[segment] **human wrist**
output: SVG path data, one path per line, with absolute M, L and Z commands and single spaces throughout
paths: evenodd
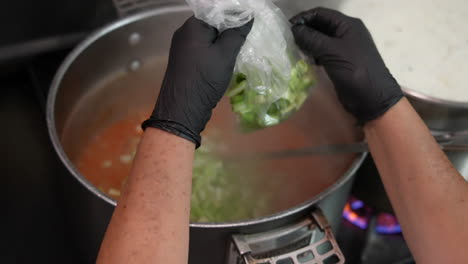
M 404 98 L 405 98 L 403 94 L 397 94 L 382 102 L 381 101 L 379 105 L 375 107 L 375 110 L 371 111 L 369 111 L 369 114 L 361 115 L 355 115 L 355 116 L 358 120 L 359 125 L 364 126 L 368 123 L 380 118 L 384 115 L 389 111 Z
M 174 122 L 161 120 L 157 120 L 155 119 L 151 118 L 142 123 L 142 127 L 144 131 L 153 129 L 157 129 L 168 133 L 186 141 L 188 141 L 194 144 L 197 149 L 201 144 L 201 136 L 193 132 L 184 126 Z
M 373 130 L 378 127 L 381 127 L 382 124 L 390 123 L 395 124 L 399 119 L 398 115 L 402 112 L 399 110 L 403 107 L 402 106 L 409 103 L 406 98 L 405 96 L 401 97 L 397 100 L 395 102 L 379 115 L 375 118 L 364 123 L 363 125 L 363 129 L 366 134 L 370 131 Z

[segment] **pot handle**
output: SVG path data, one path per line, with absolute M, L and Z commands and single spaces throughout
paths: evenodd
M 239 234 L 233 235 L 228 258 L 228 264 L 305 264 L 336 263 L 341 264 L 345 262 L 344 256 L 340 249 L 332 232 L 331 227 L 327 220 L 319 208 L 317 208 L 311 213 L 310 217 L 295 224 L 272 231 L 256 234 L 247 235 Z

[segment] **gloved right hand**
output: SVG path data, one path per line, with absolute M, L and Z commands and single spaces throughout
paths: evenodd
M 193 142 L 198 149 L 201 143 L 201 134 L 210 118 L 214 109 L 226 91 L 232 78 L 237 57 L 253 25 L 253 20 L 241 27 L 228 29 L 220 33 L 217 29 L 198 19 L 191 17 L 174 33 L 169 58 L 168 66 L 156 105 L 150 118 L 142 124 L 143 129 L 150 127 L 160 129 L 176 135 Z
M 308 55 L 313 57 L 319 65 L 323 65 L 334 85 L 339 98 L 345 109 L 356 117 L 361 125 L 377 118 L 384 114 L 404 96 L 402 90 L 385 65 L 377 49 L 369 32 L 361 20 L 347 16 L 337 11 L 324 8 L 316 8 L 299 14 L 291 19 L 292 29 L 297 43 Z

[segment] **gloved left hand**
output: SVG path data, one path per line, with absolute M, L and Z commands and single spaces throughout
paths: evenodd
M 192 141 L 198 148 L 201 143 L 201 133 L 212 116 L 212 111 L 225 93 L 230 83 L 233 73 L 236 59 L 245 40 L 253 25 L 253 20 L 242 27 L 225 30 L 221 34 L 214 28 L 202 21 L 192 17 L 186 21 L 184 25 L 175 32 L 172 42 L 167 70 L 155 108 L 149 120 L 143 123 L 143 128 L 151 127 L 160 129 Z

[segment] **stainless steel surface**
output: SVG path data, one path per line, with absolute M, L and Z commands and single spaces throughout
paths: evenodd
M 113 0 L 114 5 L 120 17 L 122 17 L 134 14 L 140 12 L 149 10 L 157 7 L 166 6 L 170 4 L 183 4 L 185 0 Z
M 446 145 L 441 145 L 441 147 L 446 153 L 450 151 L 451 152 L 467 152 L 468 150 L 468 145 L 461 145 L 450 144 Z
M 286 159 L 291 158 L 304 157 L 316 155 L 338 155 L 354 153 L 362 153 L 369 152 L 368 146 L 366 142 L 359 142 L 361 143 L 343 144 L 332 144 L 301 148 L 282 151 L 259 153 L 260 152 L 238 154 L 224 157 L 227 160 L 235 161 L 250 160 Z M 451 140 L 447 141 L 446 139 L 435 139 L 438 141 L 440 148 L 446 151 L 456 152 L 459 151 L 463 152 L 468 151 L 468 143 L 463 139 L 467 139 L 466 136 L 462 137 L 458 136 L 456 141 Z
M 468 102 L 457 102 L 439 99 L 434 97 L 427 96 L 409 89 L 405 89 L 406 96 L 430 129 L 435 132 L 441 134 L 446 134 L 450 137 L 462 133 L 466 134 L 468 131 Z
M 465 179 L 467 182 L 468 180 L 468 151 L 461 152 L 457 151 L 447 151 L 446 153 L 449 159 L 455 167 Z
M 358 143 L 346 144 L 333 144 L 321 145 L 310 147 L 305 147 L 296 149 L 284 150 L 269 152 L 258 152 L 246 153 L 231 155 L 223 157 L 227 160 L 235 161 L 252 160 L 259 160 L 282 159 L 304 157 L 318 155 L 338 155 L 354 153 L 361 153 L 368 152 L 368 148 L 367 143 L 363 142 Z
M 344 263 L 345 259 L 340 249 L 332 232 L 331 227 L 319 209 L 312 211 L 311 217 L 304 220 L 286 227 L 260 234 L 248 235 L 233 235 L 233 236 L 227 263 L 232 264 L 242 263 L 251 264 L 279 264 L 283 263 L 300 264 Z M 331 263 L 331 259 L 336 260 Z
M 139 14 L 119 21 L 93 34 L 72 52 L 58 71 L 50 90 L 47 107 L 47 121 L 52 142 L 62 162 L 71 175 L 64 175 L 67 208 L 69 222 L 81 248 L 81 255 L 85 257 L 85 261 L 93 261 L 116 202 L 102 193 L 85 178 L 78 171 L 71 161 L 80 145 L 98 129 L 125 115 L 132 106 L 153 104 L 157 95 L 158 81 L 164 73 L 164 65 L 155 66 L 151 64 L 154 59 L 167 56 L 172 34 L 176 28 L 180 26 L 191 13 L 186 6 L 171 6 Z M 338 226 L 342 209 L 345 203 L 356 171 L 365 157 L 365 153 L 357 155 L 341 155 L 317 158 L 311 161 L 311 169 L 302 170 L 302 182 L 295 192 L 282 194 L 301 201 L 288 209 L 262 218 L 232 223 L 191 223 L 190 263 L 222 263 L 225 259 L 226 246 L 230 236 L 235 233 L 247 234 L 268 231 L 299 220 L 308 216 L 311 210 L 317 206 L 321 208 L 333 228 Z M 303 129 L 308 136 L 307 145 L 350 143 L 362 141 L 362 134 L 355 128 L 353 119 L 340 107 L 329 81 L 322 75 L 322 84 L 315 91 L 301 113 L 296 114 L 290 121 Z M 106 83 L 120 77 L 121 82 L 111 90 L 100 89 Z M 225 119 L 222 110 L 217 109 L 213 116 L 213 123 Z M 319 181 L 331 180 L 331 185 L 319 187 Z M 229 109 L 228 104 L 224 104 L 224 110 Z M 212 256 L 208 261 L 205 256 Z M 271 143 L 262 147 L 270 147 Z M 81 109 L 78 115 L 76 109 Z
M 345 0 L 316 0 L 312 1 L 298 0 L 277 0 L 274 4 L 278 5 L 287 17 L 291 17 L 301 12 L 312 8 L 321 6 L 339 10 L 341 5 Z

